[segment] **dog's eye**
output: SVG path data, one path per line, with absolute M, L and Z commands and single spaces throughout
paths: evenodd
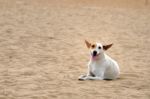
M 93 48 L 95 48 L 95 45 L 90 46 Z
M 101 49 L 100 45 L 98 48 L 99 49 Z

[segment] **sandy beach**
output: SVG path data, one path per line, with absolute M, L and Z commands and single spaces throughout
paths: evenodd
M 0 0 L 0 99 L 150 99 L 150 0 Z M 104 44 L 114 43 L 114 45 L 106 53 L 118 62 L 121 70 L 121 73 L 119 79 L 110 81 L 78 81 L 78 76 L 87 72 L 87 64 L 90 57 L 89 52 L 84 43 L 84 39 L 94 42 L 100 42 Z

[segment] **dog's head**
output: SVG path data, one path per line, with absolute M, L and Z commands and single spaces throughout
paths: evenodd
M 103 45 L 100 43 L 95 43 L 93 44 L 89 42 L 86 40 L 85 41 L 87 48 L 91 49 L 90 50 L 90 53 L 92 57 L 92 59 L 96 60 L 97 59 L 99 58 L 100 54 L 105 53 L 103 52 L 107 50 L 114 44 Z

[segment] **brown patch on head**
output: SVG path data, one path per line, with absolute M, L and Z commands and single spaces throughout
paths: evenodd
M 96 46 L 96 44 L 92 44 L 91 47 L 91 49 L 94 49 Z
M 96 44 L 89 43 L 86 39 L 85 41 L 87 48 L 91 49 L 89 48 L 93 49 L 96 48 Z
M 110 45 L 103 45 L 103 49 L 106 50 L 110 48 L 113 44 L 108 44 Z

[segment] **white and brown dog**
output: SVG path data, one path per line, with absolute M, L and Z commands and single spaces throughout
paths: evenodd
M 119 72 L 119 67 L 116 61 L 111 58 L 107 55 L 105 54 L 107 53 L 103 52 L 110 48 L 113 44 L 106 45 L 102 45 L 101 43 L 92 44 L 85 40 L 86 45 L 90 50 L 91 58 L 88 65 L 88 71 L 87 75 L 81 75 L 79 78 L 79 80 L 101 80 L 108 79 L 112 80 L 117 78 L 119 76 L 120 70 Z

